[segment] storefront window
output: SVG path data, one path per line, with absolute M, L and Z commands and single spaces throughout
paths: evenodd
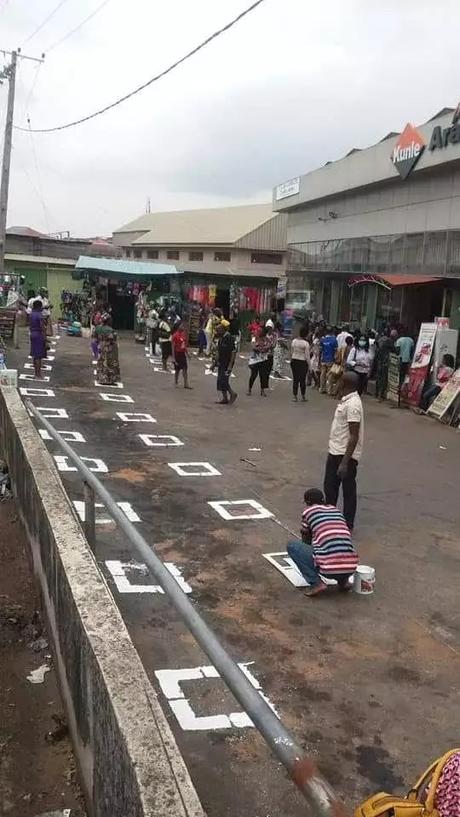
M 379 332 L 385 325 L 396 326 L 400 321 L 403 287 L 396 287 L 389 289 L 379 286 L 378 291 L 376 313 L 376 327 Z
M 321 278 L 311 276 L 289 275 L 288 278 L 286 298 L 286 308 L 296 313 L 304 313 L 310 316 L 317 316 L 321 310 L 323 283 Z

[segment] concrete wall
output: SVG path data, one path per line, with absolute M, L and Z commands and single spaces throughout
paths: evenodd
M 158 259 L 150 259 L 147 254 L 148 249 L 140 247 L 124 247 L 124 254 L 126 258 L 126 249 L 130 250 L 130 259 L 135 260 L 143 260 L 152 263 L 166 263 L 175 264 L 181 268 L 185 268 L 189 272 L 208 274 L 237 275 L 240 271 L 255 277 L 266 277 L 277 278 L 285 275 L 286 263 L 286 253 L 274 250 L 282 255 L 282 264 L 260 264 L 251 262 L 251 250 L 233 247 L 207 247 L 173 248 L 179 250 L 179 260 L 171 260 L 167 258 L 167 250 L 172 248 L 163 248 L 151 247 L 158 251 Z M 215 251 L 226 251 L 231 253 L 231 261 L 215 261 Z M 189 252 L 203 252 L 203 261 L 189 261 Z M 134 257 L 134 249 L 141 253 L 141 257 Z M 260 253 L 265 250 L 255 250 Z
M 34 571 L 40 586 L 53 644 L 53 651 L 90 817 L 205 817 L 169 727 L 114 601 L 83 536 L 80 526 L 68 500 L 50 455 L 38 435 L 15 389 L 2 389 L 0 395 L 0 450 L 9 465 L 14 490 L 29 539 Z
M 453 169 L 412 176 L 403 182 L 399 178 L 385 184 L 335 196 L 327 200 L 311 203 L 289 213 L 287 237 L 288 244 L 293 244 L 312 241 L 326 241 L 343 238 L 387 235 L 451 229 L 460 229 L 460 167 Z M 336 219 L 329 216 L 330 211 L 336 214 Z

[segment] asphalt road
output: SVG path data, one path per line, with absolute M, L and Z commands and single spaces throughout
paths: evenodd
M 71 443 L 81 456 L 102 459 L 109 471 L 98 474 L 117 501 L 128 502 L 139 518 L 139 529 L 165 561 L 173 564 L 192 591 L 190 597 L 236 660 L 246 665 L 280 716 L 351 807 L 377 790 L 403 791 L 432 758 L 458 743 L 459 723 L 460 622 L 458 580 L 460 563 L 458 490 L 460 439 L 458 433 L 432 420 L 365 399 L 366 425 L 364 458 L 359 470 L 359 507 L 355 537 L 361 562 L 375 566 L 377 581 L 373 596 L 328 594 L 310 601 L 261 555 L 284 551 L 290 535 L 281 525 L 298 530 L 304 489 L 320 485 L 334 400 L 310 391 L 308 404 L 292 404 L 289 381 L 275 382 L 267 399 L 246 396 L 247 364 L 239 358 L 234 382 L 240 397 L 233 407 L 216 406 L 215 378 L 206 374 L 204 361 L 191 361 L 192 392 L 174 388 L 172 376 L 158 371 L 129 337 L 119 343 L 123 389 L 95 386 L 88 341 L 61 337 L 49 376 L 54 397 L 33 396 L 34 405 L 66 409 L 69 419 L 50 419 L 56 429 L 80 432 L 86 442 Z M 210 664 L 163 595 L 144 589 L 153 582 L 136 565 L 130 546 L 113 524 L 98 524 L 97 556 L 149 675 L 154 684 L 209 817 L 295 817 L 305 813 L 303 801 L 254 729 L 243 725 L 238 706 L 220 679 L 198 669 Z M 273 516 L 255 519 L 224 519 L 209 502 L 243 501 L 242 505 L 224 506 L 229 514 L 262 512 L 246 501 L 258 503 Z M 204 476 L 181 476 L 168 463 L 207 463 L 220 473 Z M 150 448 L 138 435 L 173 435 L 183 446 Z M 73 472 L 60 473 L 71 500 L 83 500 L 80 483 Z M 122 422 L 116 412 L 150 413 L 157 422 Z M 135 403 L 104 401 L 100 394 L 129 395 Z M 163 670 L 183 670 L 181 683 Z M 56 443 L 46 442 L 53 456 L 61 454 Z

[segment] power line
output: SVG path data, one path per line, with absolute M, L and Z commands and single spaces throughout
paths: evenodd
M 93 113 L 79 119 L 66 124 L 50 128 L 32 129 L 16 126 L 15 127 L 18 131 L 28 132 L 29 130 L 34 133 L 49 133 L 64 130 L 86 122 L 97 117 L 121 104 L 139 93 L 174 70 L 197 53 L 204 48 L 211 42 L 230 29 L 251 12 L 264 2 L 264 0 L 257 0 L 231 21 L 208 37 L 197 46 L 167 68 L 137 88 L 122 97 Z
M 59 10 L 68 0 L 61 0 L 58 4 L 54 9 L 36 29 L 32 33 L 24 42 L 24 44 L 28 43 L 32 38 L 36 36 L 44 27 L 54 16 Z
M 87 17 L 77 26 L 66 34 L 49 48 L 47 49 L 46 53 L 48 53 L 56 48 L 77 32 L 97 14 L 101 11 L 103 7 L 107 5 L 110 0 L 103 0 L 103 2 Z

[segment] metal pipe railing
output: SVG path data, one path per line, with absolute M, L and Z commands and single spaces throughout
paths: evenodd
M 73 463 L 83 479 L 85 495 L 85 530 L 88 534 L 90 547 L 94 550 L 95 536 L 95 522 L 94 499 L 96 493 L 113 519 L 126 535 L 193 635 L 235 697 L 243 707 L 274 754 L 285 767 L 305 798 L 311 813 L 315 817 L 344 817 L 346 811 L 333 789 L 320 773 L 312 760 L 306 755 L 270 707 L 253 686 L 234 660 L 229 655 L 160 559 L 120 509 L 107 490 L 73 450 L 36 407 L 27 400 L 26 405 L 32 415 L 36 417 Z

